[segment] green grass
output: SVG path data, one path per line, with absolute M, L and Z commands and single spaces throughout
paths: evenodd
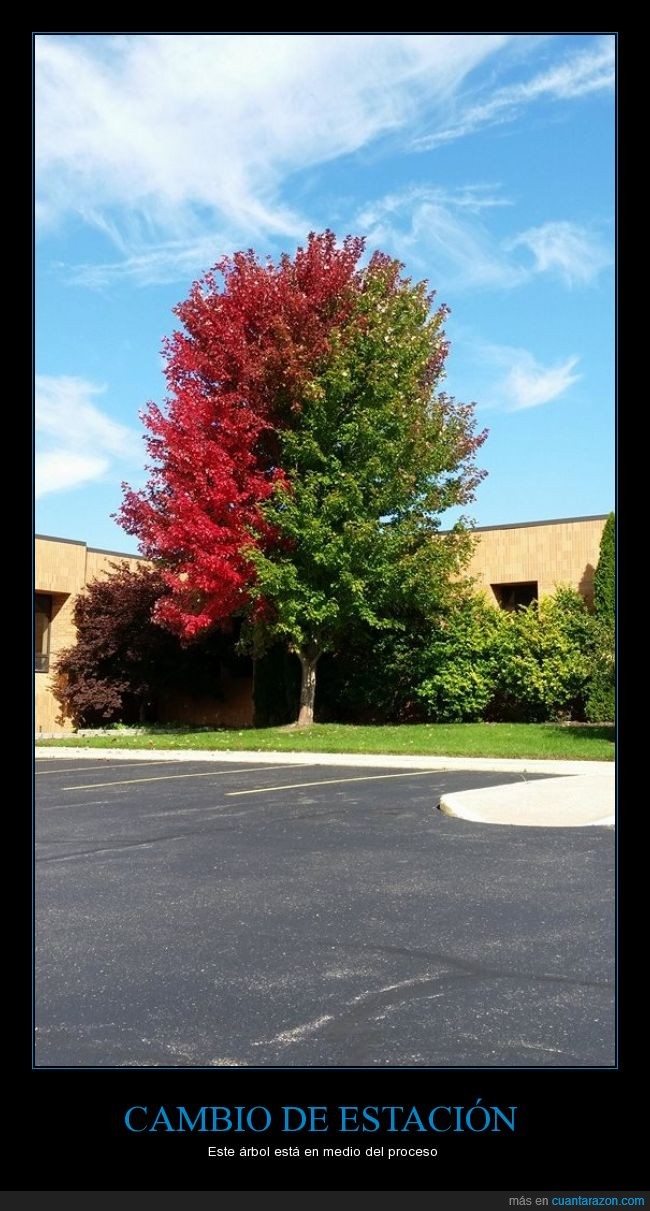
M 174 749 L 391 754 L 589 760 L 614 760 L 614 727 L 610 725 L 581 726 L 554 724 L 475 724 L 372 725 L 315 724 L 306 729 L 280 728 L 253 728 L 186 731 L 160 728 L 133 730 L 121 729 L 89 737 L 78 736 L 40 741 L 42 746 L 136 749 Z

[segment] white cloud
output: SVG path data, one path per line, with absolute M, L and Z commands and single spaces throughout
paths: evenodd
M 419 150 L 427 150 L 467 135 L 485 126 L 500 124 L 514 120 L 524 106 L 540 99 L 563 100 L 572 99 L 602 91 L 612 91 L 615 79 L 615 41 L 613 35 L 604 35 L 595 40 L 595 44 L 569 57 L 528 81 L 510 85 L 499 89 L 483 101 L 460 108 L 455 120 L 413 141 L 413 147 Z
M 471 326 L 455 323 L 452 339 L 453 361 L 458 364 L 450 368 L 450 375 L 454 380 L 453 392 L 477 401 L 477 409 L 482 412 L 517 412 L 541 406 L 559 398 L 583 377 L 577 370 L 580 359 L 576 354 L 542 363 L 530 350 L 519 346 L 499 344 L 485 340 Z
M 502 347 L 497 351 L 496 360 L 510 360 L 510 369 L 505 377 L 494 390 L 495 397 L 499 397 L 509 411 L 517 411 L 536 407 L 549 402 L 564 394 L 581 376 L 573 372 L 580 358 L 572 356 L 557 364 L 545 367 L 539 363 L 530 352 L 520 349 L 507 349 Z
M 478 214 L 485 210 L 512 205 L 510 200 L 501 196 L 499 185 L 484 183 L 475 183 L 451 189 L 432 185 L 408 187 L 408 189 L 386 195 L 377 201 L 366 206 L 358 216 L 360 222 L 371 225 L 384 216 L 398 214 L 420 202 L 437 203 L 473 214 Z
M 67 490 L 104 477 L 111 469 L 114 459 L 128 457 L 137 445 L 137 439 L 128 428 L 112 420 L 91 401 L 106 389 L 78 377 L 37 375 L 35 417 L 37 444 L 35 464 L 36 496 L 40 497 L 49 493 Z
M 454 190 L 419 186 L 386 196 L 365 207 L 355 218 L 356 227 L 368 235 L 371 244 L 387 248 L 410 263 L 426 270 L 427 277 L 438 287 L 457 290 L 518 287 L 539 273 L 556 273 L 567 286 L 590 284 L 612 259 L 610 251 L 584 228 L 568 221 L 549 222 L 506 240 L 496 239 L 485 223 L 484 212 L 510 204 L 496 185 L 476 184 Z M 533 263 L 526 266 L 511 254 L 519 248 L 526 248 L 532 253 Z
M 116 251 L 114 260 L 62 268 L 69 281 L 99 287 L 123 278 L 153 284 L 185 279 L 211 264 L 218 253 L 255 242 L 302 238 L 315 222 L 286 201 L 286 188 L 297 173 L 361 151 L 383 137 L 404 139 L 404 130 L 430 123 L 433 131 L 410 146 L 428 148 L 487 125 L 512 120 L 524 106 L 540 98 L 567 100 L 611 88 L 615 42 L 612 35 L 591 36 L 586 46 L 531 78 L 467 100 L 474 70 L 491 60 L 501 72 L 542 44 L 553 55 L 557 40 L 524 34 L 132 34 L 120 36 L 38 34 L 36 40 L 36 137 L 38 225 L 43 232 L 73 216 L 101 231 Z M 474 286 L 517 285 L 528 272 L 486 237 L 480 214 L 495 201 L 471 187 L 449 198 L 432 188 L 411 199 L 409 222 L 384 210 L 371 227 L 412 251 L 418 238 L 454 281 Z M 575 281 L 582 281 L 573 257 L 569 272 Z M 556 255 L 552 267 L 564 272 Z
M 67 491 L 102 478 L 108 469 L 110 463 L 105 459 L 81 454 L 65 449 L 55 449 L 47 451 L 36 451 L 35 462 L 36 497 L 40 498 L 48 494 L 60 491 Z
M 36 83 L 37 189 L 39 224 L 45 228 L 74 214 L 100 227 L 124 257 L 129 275 L 177 275 L 184 245 L 190 248 L 216 227 L 238 243 L 242 238 L 304 235 L 309 223 L 282 199 L 283 184 L 295 172 L 357 151 L 382 135 L 394 133 L 425 111 L 448 112 L 450 99 L 473 69 L 513 39 L 505 34 L 131 35 L 122 36 L 40 35 L 36 37 Z
M 386 248 L 424 269 L 433 286 L 449 289 L 512 288 L 527 279 L 528 271 L 505 255 L 486 227 L 481 217 L 482 211 L 510 204 L 498 194 L 498 186 L 474 185 L 458 190 L 418 187 L 385 197 L 367 207 L 356 216 L 356 226 L 367 234 L 371 244 Z
M 507 248 L 527 247 L 533 254 L 535 272 L 556 272 L 568 286 L 588 284 L 594 280 L 602 269 L 611 263 L 612 258 L 609 250 L 580 226 L 566 221 L 546 222 L 538 227 L 529 229 L 510 241 Z

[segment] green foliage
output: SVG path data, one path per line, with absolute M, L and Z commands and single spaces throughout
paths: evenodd
M 615 516 L 612 512 L 608 517 L 601 538 L 599 559 L 594 578 L 594 632 L 595 642 L 594 667 L 587 699 L 586 711 L 588 720 L 595 722 L 613 721 L 615 717 L 615 627 L 616 586 L 615 545 Z
M 594 665 L 586 702 L 586 717 L 591 722 L 612 722 L 615 718 L 615 644 L 614 629 L 609 621 L 604 621 L 596 616 L 594 623 L 595 648 L 594 653 Z
M 553 596 L 547 597 L 527 608 L 504 614 L 497 698 L 493 708 L 495 717 L 539 721 L 559 719 L 584 719 L 586 699 L 594 663 L 594 636 L 592 619 L 580 594 L 568 587 L 560 587 Z
M 389 629 L 378 631 L 372 628 L 357 629 L 340 650 L 323 656 L 319 666 L 319 694 L 316 717 L 321 721 L 362 722 L 378 723 L 390 721 L 409 722 L 425 719 L 425 711 L 415 692 L 417 672 L 422 664 L 428 626 L 421 614 L 412 614 L 407 621 L 403 618 Z
M 615 534 L 615 513 L 610 513 L 606 521 L 601 538 L 598 564 L 594 576 L 594 612 L 598 618 L 610 623 L 613 628 L 615 620 L 616 590 Z
M 425 286 L 400 279 L 396 263 L 380 258 L 367 271 L 363 287 L 350 301 L 351 312 L 344 331 L 334 332 L 320 370 L 305 386 L 302 408 L 279 437 L 279 462 L 288 476 L 263 508 L 266 520 L 281 536 L 274 551 L 251 550 L 248 554 L 257 574 L 255 590 L 261 609 L 257 624 L 258 646 L 279 640 L 310 658 L 354 644 L 357 631 L 400 633 L 400 616 L 425 600 L 433 611 L 450 595 L 449 582 L 469 556 L 473 539 L 461 521 L 450 534 L 440 534 L 438 516 L 443 509 L 469 501 L 481 474 L 473 464 L 473 453 L 485 436 L 473 434 L 473 410 L 431 393 L 447 348 L 441 330 L 443 309 L 431 316 Z
M 490 605 L 484 597 L 477 594 L 463 596 L 433 630 L 424 654 L 424 667 L 415 693 L 425 706 L 427 719 L 454 722 L 474 721 L 481 718 L 494 696 L 497 684 L 503 635 L 508 618 Z
M 473 595 L 460 583 L 449 601 L 434 616 L 416 615 L 401 619 L 401 626 L 378 634 L 369 629 L 347 642 L 341 652 L 322 662 L 319 719 L 372 722 L 425 720 L 437 723 L 480 720 L 547 721 L 585 718 L 587 697 L 593 684 L 593 669 L 610 667 L 598 659 L 598 640 L 593 619 L 579 594 L 567 587 L 527 609 L 508 613 L 495 609 L 482 595 Z M 605 705 L 601 719 L 612 719 Z

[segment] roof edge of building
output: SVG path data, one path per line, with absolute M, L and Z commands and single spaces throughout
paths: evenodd
M 505 530 L 517 528 L 528 528 L 602 520 L 606 520 L 610 513 L 603 513 L 603 514 L 575 516 L 522 522 L 513 522 L 494 525 L 471 527 L 471 533 L 499 530 Z M 449 533 L 451 530 L 445 530 L 440 533 Z
M 83 540 L 76 540 L 54 536 L 36 533 L 33 538 L 48 541 L 62 543 L 83 547 L 90 552 L 114 556 L 126 559 L 134 559 L 147 561 L 147 557 L 136 553 L 128 553 L 111 549 L 97 548 L 90 546 Z
M 137 553 L 128 553 L 109 549 L 90 547 L 90 546 L 86 549 L 90 552 L 108 555 L 113 555 L 120 558 L 141 560 L 148 562 L 147 557 Z
M 609 514 L 585 515 L 520 522 L 511 522 L 494 525 L 471 527 L 473 533 L 520 528 L 532 528 L 542 526 L 576 523 L 589 521 L 606 520 Z M 101 554 L 114 555 L 122 558 L 147 560 L 146 556 L 108 549 L 90 546 L 82 540 L 77 540 L 42 534 L 34 534 L 35 539 L 64 543 L 83 547 L 92 552 Z M 446 529 L 439 532 L 443 533 L 451 532 Z

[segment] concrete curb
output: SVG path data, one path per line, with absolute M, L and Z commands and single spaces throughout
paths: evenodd
M 556 778 L 525 783 L 513 783 L 442 795 L 439 808 L 447 815 L 471 821 L 497 825 L 512 825 L 530 827 L 615 827 L 615 780 L 598 774 Z
M 591 775 L 614 781 L 614 762 L 497 758 L 481 758 L 439 756 L 335 753 L 189 750 L 115 749 L 75 747 L 59 748 L 44 747 L 36 744 L 35 758 L 73 760 L 81 758 L 97 760 L 124 760 L 162 762 L 169 761 L 200 761 L 248 763 L 367 767 L 407 769 L 458 770 L 489 772 L 545 773 L 558 776 Z

